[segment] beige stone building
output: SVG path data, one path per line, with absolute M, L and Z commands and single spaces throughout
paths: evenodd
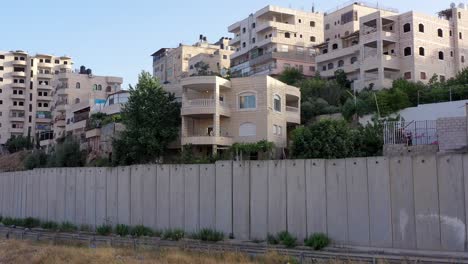
M 30 55 L 26 52 L 18 50 L 5 52 L 0 51 L 0 144 L 4 144 L 9 138 L 17 136 L 31 136 L 33 139 L 37 133 L 42 133 L 51 129 L 50 125 L 52 120 L 51 109 L 53 104 L 54 82 L 55 77 L 71 69 L 73 64 L 71 58 L 64 56 L 59 57 L 51 55 L 43 54 Z
M 323 14 L 273 6 L 267 6 L 244 19 L 229 26 L 228 31 L 234 34 L 234 38 L 230 41 L 230 45 L 234 47 L 236 51 L 231 57 L 231 72 L 233 77 L 259 75 L 273 75 L 281 73 L 285 68 L 294 67 L 298 69 L 308 76 L 313 76 L 316 70 L 315 63 L 315 50 L 314 46 L 323 42 Z
M 244 78 L 234 78 L 230 80 L 214 76 L 196 77 L 189 77 L 182 80 L 181 85 L 183 92 L 181 115 L 182 113 L 181 141 L 182 145 L 192 144 L 199 152 L 210 154 L 227 148 L 237 142 L 256 142 L 263 140 L 274 142 L 277 148 L 284 149 L 288 145 L 287 140 L 289 131 L 300 123 L 300 92 L 298 88 L 287 85 L 271 77 L 264 75 Z
M 197 74 L 196 63 L 203 62 L 209 65 L 209 71 L 215 74 L 225 75 L 230 67 L 230 57 L 234 50 L 229 45 L 229 39 L 224 37 L 215 43 L 210 44 L 205 36 L 201 35 L 199 39 L 194 45 L 187 45 L 181 44 L 176 48 L 163 48 L 152 54 L 153 60 L 153 76 L 159 79 L 168 91 L 175 93 L 177 97 L 181 97 L 181 92 L 179 84 L 182 79 Z
M 367 87 L 378 89 L 391 87 L 393 80 L 400 78 L 427 83 L 433 75 L 437 75 L 441 81 L 452 77 L 466 66 L 466 60 L 468 45 L 464 40 L 468 35 L 468 9 L 463 5 L 458 6 L 453 5 L 438 16 L 433 16 L 417 13 L 412 11 L 400 14 L 397 10 L 366 4 L 360 2 L 351 4 L 325 14 L 325 42 L 317 46 L 320 54 L 316 57 L 319 72 L 322 76 L 332 78 L 336 70 L 342 69 L 353 82 L 353 87 L 357 90 Z

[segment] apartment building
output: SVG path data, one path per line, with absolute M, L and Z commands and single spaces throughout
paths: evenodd
M 201 76 L 184 78 L 181 82 L 183 93 L 181 115 L 182 115 L 181 140 L 182 145 L 191 144 L 198 152 L 208 154 L 220 152 L 237 142 L 253 143 L 262 140 L 273 141 L 278 149 L 283 149 L 287 147 L 288 134 L 296 125 L 300 124 L 300 89 L 287 85 L 271 77 L 264 75 L 241 78 L 233 78 L 229 80 L 215 76 Z
M 71 58 L 66 56 L 56 56 L 45 54 L 41 54 L 31 55 L 26 52 L 19 50 L 14 51 L 0 51 L 0 144 L 4 144 L 9 138 L 19 136 L 30 136 L 34 138 L 36 134 L 50 130 L 50 125 L 52 120 L 51 109 L 53 103 L 53 99 L 52 95 L 54 91 L 53 82 L 56 75 L 71 69 L 73 63 Z
M 431 16 L 411 11 L 400 14 L 397 10 L 380 6 L 375 6 L 361 2 L 354 2 L 325 15 L 325 42 L 318 45 L 319 54 L 316 59 L 319 71 L 322 77 L 333 78 L 335 71 L 339 69 L 344 70 L 348 77 L 353 83 L 353 89 L 360 90 L 367 87 L 375 89 L 390 88 L 394 79 L 403 78 L 413 81 L 427 83 L 433 75 L 437 75 L 440 80 L 445 80 L 454 76 L 465 67 L 468 45 L 464 39 L 468 34 L 468 10 L 464 4 L 457 6 L 453 4 L 447 9 L 440 12 L 438 16 Z
M 82 66 L 79 71 L 68 71 L 58 74 L 55 79 L 55 92 L 53 98 L 54 105 L 53 108 L 53 138 L 45 138 L 40 145 L 47 145 L 60 140 L 69 135 L 75 136 L 81 139 L 83 144 L 86 138 L 85 136 L 86 120 L 88 119 L 93 108 L 100 107 L 105 104 L 107 99 L 110 94 L 120 91 L 123 80 L 121 77 L 105 76 L 101 76 L 93 75 L 91 70 Z
M 280 73 L 285 69 L 289 67 L 294 67 L 302 71 L 305 76 L 313 76 L 316 70 L 315 57 L 315 50 L 314 46 L 323 42 L 323 14 L 273 6 L 267 6 L 244 19 L 229 26 L 228 31 L 235 35 L 229 44 L 235 48 L 235 53 L 231 55 L 231 73 L 234 77 L 258 75 L 276 75 Z
M 199 39 L 194 45 L 187 45 L 181 44 L 176 48 L 162 48 L 152 54 L 153 60 L 153 76 L 159 79 L 168 91 L 175 93 L 177 97 L 181 97 L 181 91 L 178 84 L 184 78 L 198 74 L 197 69 L 197 63 L 202 62 L 210 66 L 207 71 L 211 74 L 227 75 L 227 71 L 230 67 L 230 57 L 234 50 L 229 45 L 229 38 L 224 37 L 215 43 L 209 43 L 206 36 L 200 35 Z

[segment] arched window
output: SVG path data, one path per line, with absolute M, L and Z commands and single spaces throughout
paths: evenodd
M 444 53 L 441 51 L 440 50 L 438 54 L 439 60 L 444 60 Z
M 410 32 L 411 31 L 411 27 L 410 23 L 406 23 L 405 25 L 404 23 L 403 30 L 405 33 L 407 32 Z
M 328 49 L 323 49 L 322 52 L 322 54 L 327 54 L 328 53 Z
M 424 32 L 424 25 L 423 24 L 419 24 L 419 32 L 425 33 Z
M 443 37 L 443 30 L 442 29 L 438 29 L 438 37 Z
M 420 47 L 419 50 L 419 55 L 421 56 L 425 56 L 425 49 L 422 47 Z
M 246 92 L 248 93 L 243 93 L 239 95 L 239 109 L 255 109 L 256 107 L 256 96 L 254 93 Z
M 411 47 L 406 47 L 404 50 L 404 56 L 411 56 L 412 52 L 411 51 Z
M 344 61 L 343 60 L 339 60 L 338 63 L 338 67 L 343 67 L 344 65 Z
M 107 86 L 106 88 L 106 92 L 111 92 L 112 90 L 111 86 Z
M 290 38 L 290 33 L 288 32 L 285 33 L 285 38 Z
M 80 103 L 80 99 L 78 98 L 75 99 L 75 104 L 76 104 Z
M 356 62 L 357 62 L 357 57 L 353 57 L 350 59 L 350 63 L 353 64 Z
M 281 112 L 281 97 L 278 95 L 274 95 L 273 101 L 274 109 L 277 112 Z
M 332 48 L 333 50 L 338 49 L 338 43 L 337 45 L 336 43 L 332 45 Z
M 95 83 L 93 86 L 93 90 L 96 91 L 97 89 L 97 85 Z
M 102 90 L 102 85 L 98 85 L 97 90 L 100 91 Z
M 334 67 L 333 63 L 329 63 L 328 66 L 328 70 L 330 70 L 334 68 Z
M 80 82 L 77 82 L 76 85 L 76 89 L 80 89 L 81 87 L 80 86 Z
M 241 124 L 239 127 L 239 136 L 242 137 L 256 136 L 256 125 L 253 123 L 248 122 Z

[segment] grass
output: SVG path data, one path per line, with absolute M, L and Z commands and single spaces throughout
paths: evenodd
M 46 242 L 41 242 L 10 240 L 0 240 L 0 263 L 92 263 L 113 263 L 146 264 L 152 263 L 159 264 L 167 263 L 188 264 L 214 264 L 218 263 L 229 264 L 239 263 L 248 264 L 255 264 L 266 263 L 270 264 L 300 263 L 289 257 L 282 256 L 273 251 L 266 254 L 255 257 L 251 257 L 243 254 L 235 253 L 192 252 L 173 249 L 169 250 L 161 250 L 145 247 L 138 247 L 136 251 L 132 247 L 114 248 L 104 247 L 90 248 L 85 244 L 52 245 Z M 320 261 L 313 263 L 332 264 L 357 264 L 357 262 L 332 260 Z M 378 261 L 377 263 L 382 264 L 387 263 Z

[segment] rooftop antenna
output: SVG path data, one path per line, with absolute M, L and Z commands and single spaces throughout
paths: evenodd
M 312 13 L 315 13 L 315 1 L 313 1 L 312 4 L 312 11 L 311 9 Z

